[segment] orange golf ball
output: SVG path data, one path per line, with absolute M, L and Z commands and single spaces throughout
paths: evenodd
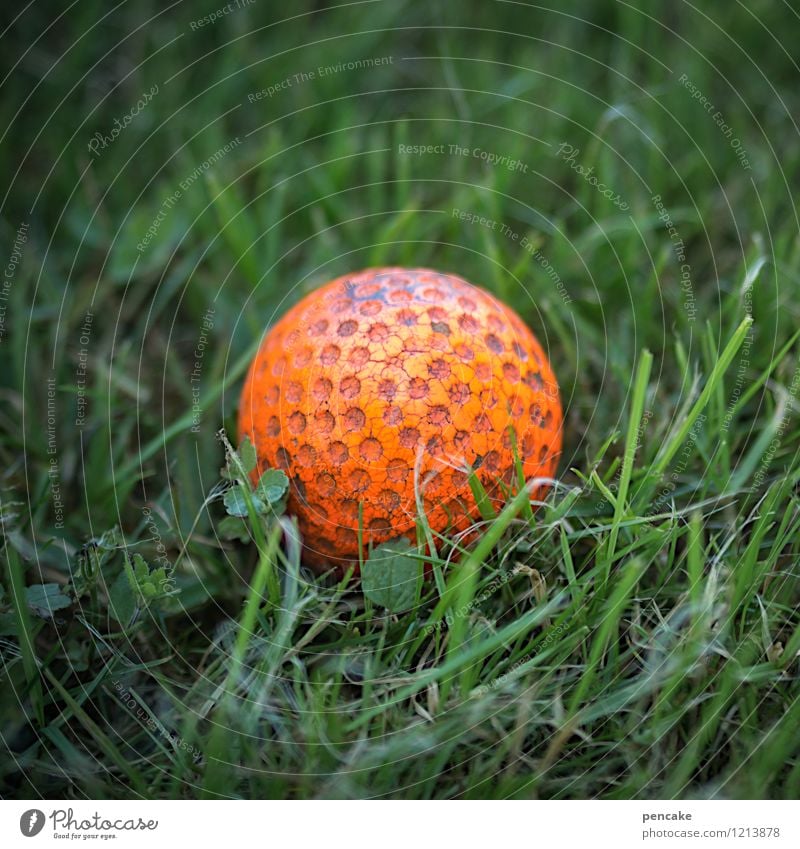
M 259 475 L 268 467 L 284 469 L 291 482 L 288 511 L 297 516 L 304 543 L 304 561 L 317 568 L 348 565 L 357 560 L 360 526 L 364 548 L 403 536 L 414 538 L 418 496 L 433 530 L 453 534 L 468 528 L 480 517 L 467 477 L 472 468 L 498 509 L 519 484 L 514 445 L 525 479 L 554 476 L 561 447 L 562 412 L 555 378 L 541 345 L 517 314 L 487 292 L 454 275 L 424 269 L 378 268 L 340 277 L 307 295 L 268 331 L 252 363 L 242 392 L 239 423 L 240 437 L 248 436 L 256 449 Z M 543 483 L 534 495 L 539 498 L 548 488 Z

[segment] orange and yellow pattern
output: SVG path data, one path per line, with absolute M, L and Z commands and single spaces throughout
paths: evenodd
M 304 541 L 306 562 L 319 568 L 348 565 L 358 558 L 359 521 L 365 547 L 403 536 L 414 538 L 417 493 L 433 530 L 452 533 L 465 530 L 479 517 L 466 472 L 472 467 L 497 507 L 517 488 L 512 429 L 525 478 L 554 476 L 561 447 L 562 414 L 556 381 L 543 348 L 516 313 L 483 290 L 456 276 L 424 269 L 378 268 L 340 277 L 308 295 L 269 330 L 251 366 L 241 397 L 239 435 L 249 437 L 256 449 L 259 475 L 266 467 L 282 468 L 291 480 L 289 511 L 297 516 Z M 541 496 L 548 487 L 543 483 L 535 495 Z

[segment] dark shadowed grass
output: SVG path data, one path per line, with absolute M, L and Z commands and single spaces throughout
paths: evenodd
M 306 14 L 280 24 L 261 3 L 194 32 L 189 24 L 208 10 L 125 5 L 103 21 L 94 3 L 82 4 L 23 57 L 50 18 L 24 14 L 3 37 L 14 70 L 3 99 L 4 244 L 10 257 L 21 221 L 29 228 L 9 290 L 2 336 L 2 517 L 5 567 L 0 582 L 0 791 L 5 796 L 549 798 L 794 797 L 800 792 L 798 414 L 798 221 L 797 68 L 788 56 L 800 30 L 795 12 L 780 4 L 723 5 L 706 15 L 682 4 L 657 19 L 621 3 L 561 4 L 553 10 L 506 3 L 475 4 L 466 18 L 454 5 L 375 2 Z M 222 533 L 225 452 L 216 432 L 234 433 L 242 377 L 266 327 L 305 292 L 340 273 L 378 264 L 433 266 L 484 285 L 520 312 L 549 350 L 565 406 L 564 453 L 554 486 L 534 514 L 519 496 L 498 513 L 484 503 L 477 542 L 442 538 L 419 517 L 429 577 L 411 610 L 389 614 L 346 579 L 316 579 L 303 567 L 292 521 L 239 523 L 239 538 Z M 369 70 L 337 70 L 252 103 L 247 96 L 301 72 L 372 56 L 393 59 Z M 155 84 L 159 93 L 113 143 L 92 155 L 86 143 L 112 127 Z M 695 91 L 706 97 L 746 150 L 747 166 Z M 486 162 L 473 149 L 525 164 L 526 171 Z M 604 195 L 575 168 L 590 168 L 619 201 Z M 401 153 L 401 146 L 442 145 L 445 153 Z

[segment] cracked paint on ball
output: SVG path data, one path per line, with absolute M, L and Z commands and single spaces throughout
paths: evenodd
M 259 475 L 267 466 L 284 469 L 291 481 L 289 511 L 298 517 L 307 562 L 319 568 L 347 565 L 358 558 L 359 512 L 366 544 L 378 544 L 403 535 L 415 539 L 415 464 L 422 502 L 432 529 L 445 533 L 464 531 L 479 517 L 465 469 L 472 466 L 498 509 L 517 483 L 511 427 L 515 435 L 525 478 L 554 476 L 561 447 L 562 414 L 556 380 L 540 344 L 516 313 L 485 291 L 456 276 L 423 269 L 380 268 L 338 278 L 305 297 L 268 332 L 252 364 L 243 389 L 240 411 L 240 437 L 248 436 L 256 448 Z

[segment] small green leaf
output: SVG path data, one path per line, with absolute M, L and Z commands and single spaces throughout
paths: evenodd
M 257 513 L 263 515 L 273 512 L 282 512 L 285 505 L 281 503 L 288 491 L 289 482 L 287 477 L 281 470 L 269 469 L 264 472 L 250 497 Z M 242 484 L 234 484 L 223 496 L 224 505 L 229 516 L 243 518 L 248 517 L 247 502 Z
M 53 612 L 70 606 L 71 602 L 70 598 L 62 593 L 60 585 L 56 583 L 30 585 L 25 588 L 26 600 L 28 605 L 36 615 L 42 618 L 52 618 Z
M 386 543 L 374 549 L 368 560 L 364 563 L 362 571 L 362 588 L 364 595 L 376 604 L 392 612 L 396 612 L 408 609 L 414 605 L 417 599 L 422 566 L 418 558 L 411 555 L 412 547 L 406 540 L 401 539 Z
M 256 498 L 268 505 L 275 505 L 281 500 L 288 490 L 289 484 L 288 478 L 283 471 L 275 469 L 267 469 L 262 475 L 255 489 L 255 494 Z
M 240 485 L 235 485 L 227 490 L 224 495 L 223 500 L 227 513 L 231 516 L 243 518 L 248 515 L 247 504 L 244 494 Z
M 166 567 L 152 568 L 140 554 L 134 553 L 130 558 L 125 560 L 124 568 L 109 589 L 109 608 L 112 616 L 124 626 L 130 622 L 137 607 L 144 609 L 150 607 L 152 603 L 162 602 L 171 597 L 177 595 L 179 591 L 174 586 L 171 569 Z
M 18 632 L 17 620 L 15 614 L 12 612 L 4 612 L 0 614 L 0 636 L 16 636 Z
M 150 571 L 147 563 L 141 555 L 135 552 L 132 558 L 133 571 L 137 582 L 139 583 L 147 579 L 150 573 Z
M 109 611 L 115 620 L 123 626 L 127 625 L 132 618 L 136 609 L 136 592 L 131 583 L 130 574 L 127 568 L 120 572 L 108 591 L 109 603 Z
M 241 518 L 234 516 L 227 516 L 220 521 L 217 527 L 217 532 L 219 537 L 226 540 L 237 540 L 244 543 L 249 542 L 251 538 L 250 533 L 246 524 Z
M 221 477 L 226 480 L 233 481 L 241 480 L 243 473 L 246 477 L 257 467 L 257 455 L 249 437 L 245 436 L 238 449 L 235 450 L 228 440 L 223 429 L 218 432 L 218 436 L 222 441 L 225 447 L 226 464 L 220 471 Z
M 256 468 L 257 460 L 256 450 L 250 440 L 246 435 L 238 447 L 237 452 L 241 463 L 244 469 L 248 474 Z

